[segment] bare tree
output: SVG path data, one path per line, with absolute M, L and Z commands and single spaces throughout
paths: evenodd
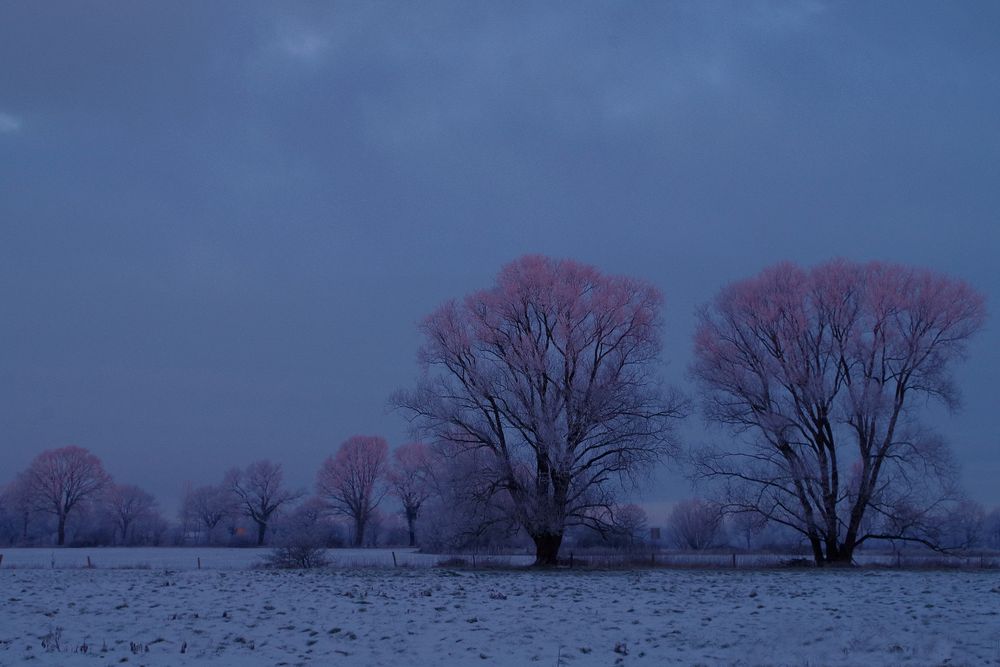
M 4 506 L 11 524 L 12 539 L 16 533 L 16 538 L 11 541 L 27 544 L 29 540 L 29 532 L 32 516 L 36 509 L 29 492 L 28 477 L 26 472 L 22 472 L 17 478 L 6 486 L 4 490 Z
M 272 567 L 284 569 L 304 569 L 320 567 L 327 565 L 326 548 L 331 536 L 330 528 L 325 522 L 327 513 L 325 504 L 321 499 L 314 497 L 305 501 L 283 517 L 275 531 L 276 543 L 274 550 L 266 559 L 267 564 Z
M 952 407 L 958 400 L 947 369 L 964 353 L 966 341 L 984 324 L 983 298 L 963 283 L 922 270 L 877 263 L 861 265 L 837 261 L 807 271 L 785 263 L 725 289 L 700 315 L 692 372 L 702 387 L 706 417 L 731 428 L 741 438 L 734 449 L 706 449 L 696 459 L 696 476 L 718 482 L 726 511 L 753 511 L 800 533 L 809 541 L 817 565 L 851 563 L 855 548 L 871 539 L 909 540 L 937 547 L 937 523 L 948 505 L 959 498 L 949 455 L 941 440 L 920 428 L 916 419 L 921 399 L 939 400 Z
M 616 485 L 633 483 L 633 475 L 675 449 L 670 425 L 680 414 L 680 403 L 664 397 L 658 379 L 660 293 L 642 280 L 602 275 L 594 267 L 530 255 L 502 268 L 495 287 L 471 295 L 461 302 L 450 302 L 429 316 L 422 326 L 425 342 L 419 354 L 425 372 L 415 391 L 398 393 L 393 400 L 413 418 L 417 430 L 433 439 L 488 452 L 493 491 L 509 495 L 515 519 L 534 540 L 537 565 L 555 565 L 566 526 L 577 524 L 609 524 Z
M 281 507 L 301 497 L 302 493 L 288 490 L 282 487 L 283 474 L 281 465 L 264 460 L 253 463 L 243 470 L 233 468 L 227 474 L 224 486 L 235 496 L 241 512 L 257 525 L 257 546 L 263 545 L 269 521 Z
M 669 518 L 668 527 L 670 537 L 675 546 L 682 549 L 697 550 L 704 550 L 717 545 L 722 521 L 722 514 L 718 506 L 702 499 L 690 499 L 678 503 L 672 510 Z
M 384 439 L 377 436 L 353 436 L 342 444 L 335 455 L 324 462 L 317 476 L 317 493 L 327 500 L 336 512 L 348 517 L 353 521 L 353 541 L 355 546 L 363 546 L 366 526 L 387 490 L 382 481 L 385 473 L 389 447 Z
M 156 514 L 156 500 L 148 493 L 135 485 L 120 485 L 114 484 L 107 488 L 105 494 L 105 503 L 115 523 L 115 532 L 120 535 L 121 543 L 125 544 L 129 542 L 131 528 L 138 522 Z
M 400 500 L 407 523 L 409 536 L 409 546 L 414 547 L 416 543 L 415 525 L 421 508 L 432 492 L 431 477 L 432 456 L 429 447 L 423 443 L 414 442 L 400 446 L 394 451 L 387 475 L 393 494 Z
M 622 540 L 626 549 L 632 549 L 642 544 L 643 539 L 648 527 L 648 520 L 646 512 L 638 505 L 632 503 L 616 508 L 613 514 L 614 531 Z
M 65 545 L 65 533 L 67 518 L 82 503 L 97 496 L 110 482 L 110 477 L 104 470 L 99 459 L 84 448 L 69 446 L 63 448 L 45 451 L 35 458 L 23 475 L 24 491 L 34 509 L 50 513 L 57 517 L 57 545 Z
M 762 533 L 767 526 L 767 518 L 757 512 L 749 511 L 737 512 L 726 515 L 724 524 L 729 525 L 731 536 L 739 539 L 742 547 L 747 551 L 751 550 L 755 538 Z
M 986 510 L 980 503 L 967 499 L 963 499 L 956 504 L 946 516 L 941 529 L 943 534 L 941 540 L 944 543 L 955 548 L 968 550 L 983 546 L 986 540 L 987 516 Z
M 218 526 L 226 519 L 231 517 L 239 511 L 234 499 L 233 494 L 226 488 L 214 485 L 208 485 L 195 488 L 187 488 L 182 503 L 181 513 L 183 522 L 187 525 L 193 524 L 204 536 L 205 542 L 212 542 Z
M 984 520 L 983 531 L 983 538 L 985 546 L 993 550 L 1000 551 L 1000 508 L 995 508 L 986 515 Z

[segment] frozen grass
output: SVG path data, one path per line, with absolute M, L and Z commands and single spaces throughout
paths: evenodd
M 620 571 L 451 570 L 439 568 L 382 568 L 303 572 L 240 570 L 0 569 L 0 665 L 103 665 L 121 662 L 148 665 L 410 665 L 582 665 L 984 665 L 1000 663 L 1000 573 L 993 571 L 642 570 Z
M 263 563 L 271 552 L 269 548 L 244 548 L 173 547 L 167 548 L 83 548 L 79 549 L 21 548 L 0 549 L 3 559 L 1 567 L 5 569 L 77 569 L 91 567 L 95 568 L 181 570 L 198 569 L 200 560 L 201 569 L 216 570 L 238 570 L 256 567 Z M 334 567 L 349 568 L 408 567 L 434 567 L 448 556 L 418 553 L 412 549 L 330 549 L 325 555 Z M 489 562 L 506 565 L 529 565 L 534 559 L 529 556 L 488 556 Z M 476 561 L 477 565 L 487 559 L 483 557 Z M 471 562 L 472 556 L 464 556 Z

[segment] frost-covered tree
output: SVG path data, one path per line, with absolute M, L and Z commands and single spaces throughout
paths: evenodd
M 181 517 L 186 529 L 193 529 L 202 534 L 206 542 L 211 542 L 216 538 L 219 531 L 219 526 L 239 512 L 236 500 L 231 491 L 223 486 L 209 485 L 185 489 L 181 510 Z
M 135 485 L 126 485 L 112 484 L 106 488 L 104 500 L 108 511 L 115 525 L 115 532 L 120 538 L 122 544 L 128 544 L 132 535 L 129 530 L 142 520 L 157 516 L 157 503 L 154 497 Z
M 0 506 L 2 506 L 3 526 L 5 541 L 11 544 L 21 543 L 26 545 L 29 541 L 32 519 L 35 511 L 34 504 L 28 493 L 27 475 L 23 473 L 5 486 L 0 494 Z
M 351 519 L 353 526 L 353 541 L 355 546 L 363 546 L 366 526 L 387 491 L 384 481 L 388 456 L 388 445 L 384 438 L 377 436 L 352 436 L 340 446 L 336 454 L 325 461 L 317 475 L 317 493 L 327 500 L 335 511 Z
M 728 528 L 731 539 L 738 540 L 738 544 L 747 551 L 751 549 L 755 540 L 767 527 L 767 519 L 761 513 L 750 511 L 744 511 L 727 514 L 724 518 L 724 529 Z
M 420 510 L 432 492 L 431 480 L 433 460 L 429 447 L 420 441 L 401 445 L 394 451 L 388 469 L 387 476 L 392 494 L 398 498 L 403 508 L 403 513 L 407 523 L 409 538 L 409 546 L 416 546 L 416 536 L 415 527 Z
M 983 528 L 983 541 L 985 546 L 990 549 L 1000 551 L 1000 506 L 990 511 L 984 519 Z
M 635 548 L 643 543 L 648 526 L 648 518 L 646 512 L 638 504 L 630 503 L 615 509 L 613 516 L 614 532 L 616 537 L 620 538 L 624 546 L 629 549 Z
M 919 410 L 931 399 L 955 407 L 958 397 L 948 371 L 985 320 L 983 298 L 964 283 L 929 271 L 890 264 L 835 261 L 807 270 L 785 263 L 725 288 L 699 316 L 692 373 L 701 386 L 706 417 L 731 428 L 737 437 L 735 446 L 702 451 L 697 459 L 696 475 L 718 482 L 725 511 L 753 511 L 800 533 L 810 542 L 816 564 L 850 563 L 856 548 L 871 539 L 909 540 L 937 547 L 941 515 L 958 497 L 947 447 L 918 425 Z
M 671 541 L 678 548 L 688 550 L 704 550 L 717 545 L 719 541 L 720 530 L 722 525 L 722 514 L 719 507 L 715 504 L 702 499 L 695 498 L 683 501 L 674 506 L 669 516 L 668 523 L 668 534 Z
M 71 514 L 87 501 L 96 499 L 111 480 L 98 458 L 85 449 L 75 446 L 44 451 L 35 458 L 21 477 L 25 496 L 35 510 L 47 512 L 55 516 L 57 521 L 57 545 L 65 545 L 66 523 Z
M 281 465 L 264 459 L 253 463 L 243 470 L 233 468 L 227 475 L 224 485 L 233 495 L 241 512 L 257 526 L 257 546 L 263 545 L 269 522 L 274 514 L 287 504 L 301 497 L 301 493 L 291 491 L 283 487 L 283 473 Z
M 395 401 L 414 421 L 418 431 L 433 440 L 484 451 L 493 491 L 508 495 L 515 519 L 534 540 L 537 565 L 555 565 L 566 526 L 581 523 L 610 524 L 615 487 L 674 450 L 671 425 L 680 414 L 679 402 L 661 392 L 659 373 L 661 294 L 651 284 L 630 278 L 604 275 L 592 267 L 571 261 L 529 255 L 503 267 L 493 287 L 445 304 L 423 322 L 424 343 L 419 355 L 424 373 L 415 391 L 397 393 Z

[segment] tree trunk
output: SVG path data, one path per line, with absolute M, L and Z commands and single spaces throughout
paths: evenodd
M 365 523 L 362 517 L 355 518 L 354 543 L 354 547 L 362 547 L 363 545 Z
M 854 544 L 844 544 L 827 553 L 826 565 L 833 567 L 850 567 L 853 562 L 853 558 Z
M 267 527 L 267 523 L 259 521 L 257 522 L 258 530 L 257 546 L 261 546 L 264 544 L 264 540 Z
M 815 563 L 818 567 L 822 567 L 826 561 L 826 555 L 823 553 L 822 544 L 818 537 L 810 536 L 809 540 L 812 550 Z
M 63 513 L 58 516 L 58 533 L 57 542 L 58 546 L 63 546 L 65 542 L 65 533 L 66 517 Z
M 563 537 L 562 533 L 543 533 L 532 536 L 536 549 L 536 559 L 534 565 L 540 567 L 550 567 L 558 565 L 558 553 Z
M 408 525 L 409 539 L 409 547 L 416 547 L 415 532 L 415 528 L 416 512 L 408 511 L 407 510 L 406 515 Z

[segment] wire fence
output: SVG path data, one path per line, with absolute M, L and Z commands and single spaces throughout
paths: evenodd
M 134 548 L 91 548 L 79 549 L 13 548 L 0 550 L 0 569 L 107 569 L 236 570 L 260 567 L 271 553 L 269 548 L 245 548 L 138 547 Z M 746 552 L 734 551 L 688 552 L 661 550 L 622 551 L 569 548 L 562 551 L 559 567 L 571 569 L 628 569 L 651 568 L 700 569 L 756 569 L 802 567 L 815 567 L 810 554 L 799 552 Z M 323 554 L 330 567 L 337 569 L 390 568 L 516 569 L 532 565 L 535 559 L 531 553 L 496 551 L 452 554 L 424 553 L 409 548 L 379 549 L 327 549 Z M 955 555 L 921 552 L 862 551 L 855 554 L 853 565 L 868 568 L 933 569 L 1000 569 L 1000 553 L 992 552 Z

